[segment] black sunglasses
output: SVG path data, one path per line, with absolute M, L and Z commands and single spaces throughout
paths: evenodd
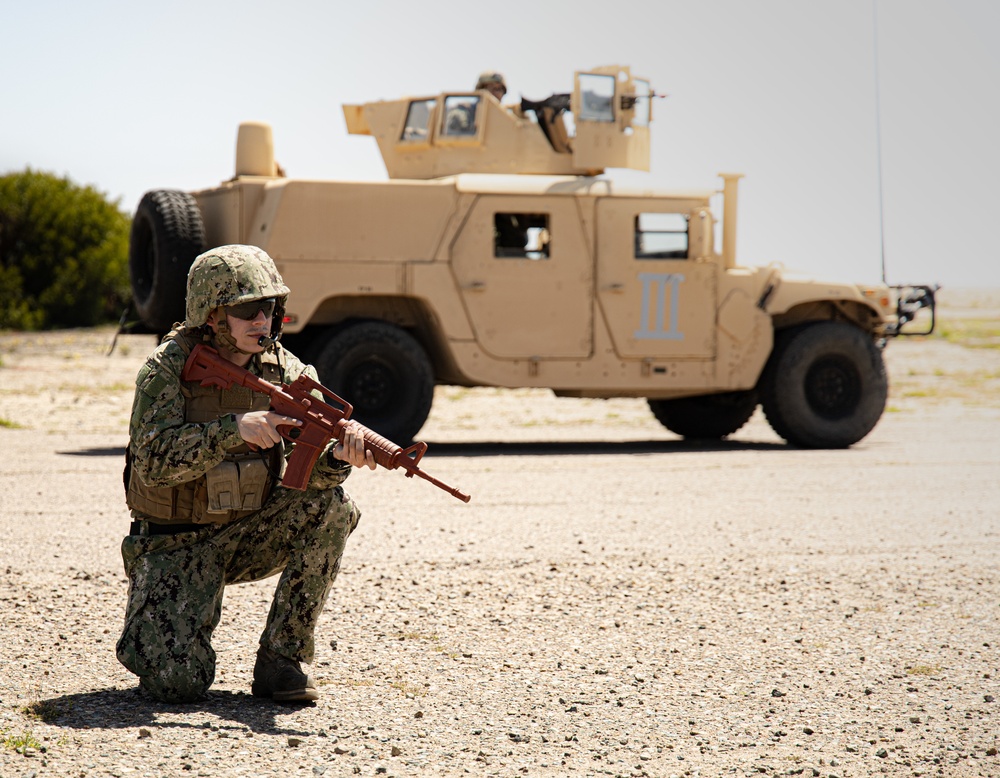
M 257 300 L 225 307 L 227 314 L 239 319 L 246 321 L 251 321 L 257 317 L 258 313 L 262 311 L 268 320 L 273 316 L 276 306 L 277 301 L 273 298 Z

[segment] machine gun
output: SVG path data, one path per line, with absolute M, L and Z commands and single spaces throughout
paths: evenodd
M 304 490 L 316 462 L 330 440 L 340 441 L 353 409 L 352 405 L 306 375 L 301 375 L 289 385 L 277 386 L 226 360 L 214 349 L 204 344 L 197 344 L 189 355 L 181 374 L 182 380 L 198 382 L 203 386 L 227 389 L 235 384 L 269 396 L 271 410 L 302 421 L 301 427 L 278 426 L 280 435 L 296 444 L 288 460 L 282 484 L 293 489 Z M 363 436 L 365 451 L 371 451 L 376 464 L 389 470 L 404 468 L 406 477 L 419 476 L 466 503 L 470 501 L 471 496 L 427 474 L 417 466 L 427 449 L 427 443 L 417 441 L 405 449 L 358 423 Z M 331 405 L 317 398 L 312 392 L 318 392 L 338 405 Z
M 555 151 L 568 154 L 572 150 L 570 140 L 560 117 L 571 109 L 571 96 L 568 92 L 564 94 L 554 94 L 544 100 L 534 101 L 522 98 L 520 108 L 522 115 L 529 110 L 534 113 L 539 127 Z

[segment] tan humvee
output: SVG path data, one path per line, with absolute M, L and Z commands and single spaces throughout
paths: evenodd
M 385 436 L 402 441 L 414 438 L 430 411 L 434 385 L 544 387 L 568 397 L 644 397 L 662 424 L 685 437 L 720 438 L 739 430 L 760 403 L 774 430 L 794 445 L 845 448 L 867 435 L 883 413 L 888 389 L 880 349 L 923 307 L 929 308 L 933 327 L 934 297 L 932 287 L 870 287 L 788 279 L 778 266 L 740 266 L 734 257 L 738 175 L 722 174 L 723 216 L 719 246 L 711 201 L 717 190 L 652 191 L 620 187 L 600 174 L 608 167 L 648 169 L 653 90 L 626 67 L 612 66 L 576 73 L 572 93 L 504 106 L 487 92 L 460 92 L 343 107 L 349 132 L 375 137 L 391 180 L 367 183 L 284 178 L 276 164 L 270 126 L 248 122 L 239 128 L 234 179 L 195 193 L 153 190 L 142 199 L 133 226 L 130 262 L 136 306 L 146 325 L 164 331 L 183 314 L 183 279 L 191 259 L 206 247 L 232 243 L 256 244 L 272 255 L 290 289 L 284 331 L 294 350 L 315 363 L 323 383 L 354 404 L 357 418 Z

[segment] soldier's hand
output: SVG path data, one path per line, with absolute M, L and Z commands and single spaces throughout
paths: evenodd
M 270 448 L 281 440 L 281 436 L 276 428 L 280 426 L 301 426 L 302 421 L 271 411 L 253 411 L 236 415 L 236 420 L 239 432 L 245 442 L 259 448 L 265 449 Z
M 372 451 L 365 449 L 363 436 L 357 423 L 353 421 L 348 421 L 344 428 L 343 435 L 336 445 L 334 451 L 334 457 L 340 460 L 345 461 L 356 467 L 366 466 L 372 470 L 376 469 L 376 465 Z

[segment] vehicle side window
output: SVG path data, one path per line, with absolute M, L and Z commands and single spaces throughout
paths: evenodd
M 494 219 L 494 256 L 498 258 L 525 258 L 535 260 L 550 258 L 551 237 L 549 230 L 549 215 L 533 213 L 496 213 Z
M 436 100 L 432 99 L 412 100 L 408 109 L 404 126 L 401 137 L 401 141 L 426 141 L 429 135 L 432 111 Z
M 688 233 L 688 218 L 686 214 L 672 213 L 639 213 L 635 219 L 635 259 L 688 259 L 689 238 Z
M 445 98 L 443 124 L 441 130 L 443 136 L 458 137 L 475 135 L 477 130 L 476 118 L 480 97 L 475 95 L 453 95 Z

